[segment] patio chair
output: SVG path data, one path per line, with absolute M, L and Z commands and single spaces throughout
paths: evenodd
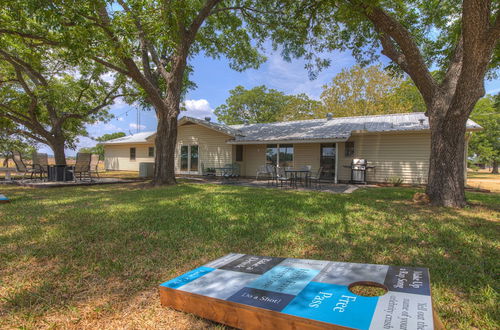
M 38 173 L 37 172 L 34 168 L 25 164 L 23 160 L 20 152 L 16 151 L 12 151 L 13 158 L 12 156 L 12 158 L 14 162 L 16 167 L 16 171 L 23 174 L 22 180 L 25 180 L 26 176 L 30 174 L 30 179 L 32 179 L 34 174 Z
M 232 179 L 236 180 L 239 179 L 240 175 L 240 165 L 236 163 L 232 164 L 226 164 L 225 166 L 226 168 L 230 168 L 230 170 L 224 172 L 223 174 L 223 178 L 228 179 L 226 180 Z
M 309 182 L 311 182 L 311 186 L 314 181 L 316 183 L 316 187 L 319 188 L 321 183 L 321 175 L 323 171 L 323 167 L 320 167 L 315 175 L 311 176 L 309 176 Z
M 272 177 L 272 165 L 267 164 L 265 165 L 260 165 L 256 172 L 256 180 L 258 180 L 260 175 L 265 175 L 268 180 L 271 175 Z
M 288 168 L 285 168 L 277 167 L 276 173 L 276 177 L 277 187 L 279 183 L 281 186 L 281 188 L 283 188 L 283 184 L 289 182 L 287 183 L 291 183 L 292 182 L 292 178 L 288 176 L 287 177 L 285 170 Z
M 98 166 L 100 161 L 99 156 L 98 154 L 93 154 L 91 155 L 90 168 L 90 173 L 95 173 L 95 174 L 99 180 L 100 179 Z
M 201 168 L 202 176 L 214 176 L 215 178 L 216 174 L 215 171 L 209 171 L 209 168 L 205 168 L 203 161 L 201 164 Z
M 67 171 L 73 174 L 73 178 L 76 183 L 77 179 L 78 174 L 79 176 L 80 181 L 84 180 L 87 176 L 90 181 L 92 181 L 92 178 L 90 170 L 91 158 L 91 153 L 77 153 L 75 165 Z
M 35 152 L 34 154 L 33 152 L 33 163 L 32 169 L 37 172 L 33 174 L 39 174 L 41 179 L 42 181 L 44 174 L 47 179 L 48 179 L 48 157 L 47 153 L 39 153 Z
M 300 167 L 300 170 L 304 170 L 309 172 L 305 173 L 303 178 L 301 174 L 300 180 L 304 179 L 304 182 L 307 187 L 308 181 L 309 183 L 309 178 L 311 174 L 310 171 L 311 173 L 312 166 L 310 165 L 305 165 Z
M 277 182 L 277 167 L 273 165 L 268 165 L 270 164 L 264 166 L 268 167 L 267 168 L 269 174 L 267 178 L 267 185 L 271 184 L 271 185 Z

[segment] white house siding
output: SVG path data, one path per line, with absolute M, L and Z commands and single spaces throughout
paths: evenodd
M 105 166 L 106 170 L 136 171 L 139 171 L 139 163 L 144 162 L 154 162 L 154 157 L 148 157 L 149 147 L 154 147 L 154 144 L 121 144 L 119 145 L 106 145 L 104 149 L 105 149 Z M 136 147 L 136 160 L 130 160 L 130 148 Z
M 426 183 L 429 165 L 430 147 L 430 133 L 414 133 L 406 132 L 403 134 L 363 134 L 353 135 L 348 141 L 354 141 L 354 157 L 345 157 L 344 143 L 339 144 L 339 169 L 338 180 L 350 180 L 350 169 L 345 167 L 350 165 L 353 158 L 360 158 L 367 159 L 369 164 L 375 166 L 375 170 L 368 170 L 367 175 L 367 180 L 374 182 L 384 182 L 391 178 L 397 177 L 403 179 L 405 183 Z
M 222 167 L 233 162 L 233 146 L 226 143 L 231 137 L 227 135 L 199 125 L 193 124 L 186 124 L 179 127 L 176 147 L 175 162 L 175 172 L 180 173 L 180 147 L 183 145 L 198 145 L 199 153 L 199 169 L 201 172 L 201 164 L 203 163 L 205 168 Z

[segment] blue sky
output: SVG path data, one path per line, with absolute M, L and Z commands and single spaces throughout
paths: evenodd
M 194 70 L 191 79 L 197 84 L 197 88 L 188 93 L 186 99 L 186 111 L 181 112 L 181 117 L 185 115 L 201 118 L 209 116 L 216 120 L 213 109 L 224 103 L 231 89 L 238 85 L 242 85 L 247 88 L 262 85 L 280 90 L 288 94 L 305 93 L 314 99 L 319 99 L 323 85 L 330 82 L 332 78 L 344 68 L 349 68 L 356 64 L 355 59 L 348 53 L 341 53 L 335 52 L 330 57 L 332 63 L 330 67 L 323 70 L 315 80 L 310 80 L 303 60 L 295 60 L 289 63 L 283 60 L 279 53 L 267 53 L 268 60 L 257 70 L 253 69 L 242 72 L 237 72 L 229 68 L 227 60 L 223 58 L 216 60 L 199 55 L 191 60 Z M 112 106 L 111 111 L 116 117 L 106 123 L 99 123 L 87 126 L 90 137 L 98 137 L 104 134 L 122 131 L 127 134 L 136 133 L 138 129 L 142 132 L 147 131 L 154 131 L 156 127 L 156 119 L 153 111 L 141 111 L 139 127 L 137 121 L 137 108 L 130 106 L 119 100 Z M 491 94 L 500 92 L 500 79 L 486 82 L 486 91 Z M 78 146 L 83 147 L 95 145 L 95 141 L 87 137 L 82 137 Z M 67 156 L 75 155 L 76 151 L 67 150 Z M 53 154 L 48 147 L 40 146 L 46 152 Z M 382 59 L 386 64 L 386 59 Z

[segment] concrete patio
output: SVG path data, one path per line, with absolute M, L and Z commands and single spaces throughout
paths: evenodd
M 13 180 L 9 181 L 5 180 L 0 182 L 4 184 L 13 184 L 26 187 L 37 188 L 46 188 L 76 186 L 85 186 L 105 184 L 110 184 L 131 183 L 140 181 L 144 180 L 135 180 L 115 178 L 96 178 L 91 181 L 64 181 L 49 181 L 33 180 L 29 179 L 25 180 Z
M 222 180 L 220 177 L 207 179 L 208 178 L 192 177 L 183 176 L 176 178 L 179 180 L 184 180 L 193 183 L 203 183 L 225 185 L 231 185 L 253 187 L 288 190 L 305 191 L 318 191 L 336 194 L 342 193 L 349 194 L 358 189 L 358 185 L 346 184 L 337 184 L 326 182 L 322 182 L 319 188 L 314 185 L 311 187 L 306 187 L 300 184 L 296 188 L 287 184 L 283 186 L 284 187 L 268 184 L 268 180 L 257 180 L 250 178 L 241 178 L 237 180 L 229 179 L 231 180 Z

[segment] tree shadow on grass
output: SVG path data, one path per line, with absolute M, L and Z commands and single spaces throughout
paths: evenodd
M 433 285 L 441 292 L 459 292 L 464 298 L 458 306 L 462 309 L 474 299 L 471 292 L 494 286 L 495 244 L 499 226 L 481 216 L 465 219 L 458 210 L 430 209 L 400 201 L 410 200 L 414 189 L 364 189 L 349 195 L 334 195 L 326 193 L 283 191 L 258 188 L 189 184 L 181 185 L 157 189 L 141 189 L 123 186 L 69 189 L 47 193 L 47 199 L 34 200 L 32 191 L 19 193 L 19 204 L 2 212 L 14 218 L 0 220 L 0 225 L 7 230 L 16 225 L 16 230 L 7 235 L 0 235 L 0 256 L 9 255 L 8 261 L 2 263 L 4 281 L 9 287 L 0 306 L 5 315 L 35 313 L 42 317 L 47 310 L 60 310 L 76 304 L 93 304 L 104 295 L 125 302 L 139 292 L 156 287 L 160 283 L 227 253 L 236 252 L 253 254 L 357 262 L 430 267 Z M 492 306 L 485 304 L 469 325 L 482 327 L 481 318 L 495 319 L 496 315 Z M 32 281 L 16 277 L 17 270 L 21 276 L 32 277 Z M 476 274 L 471 276 L 457 269 Z M 27 259 L 28 265 L 17 261 Z M 30 263 L 41 266 L 37 268 L 30 267 Z M 15 281 L 22 283 L 15 289 Z M 41 269 L 47 274 L 38 274 Z

